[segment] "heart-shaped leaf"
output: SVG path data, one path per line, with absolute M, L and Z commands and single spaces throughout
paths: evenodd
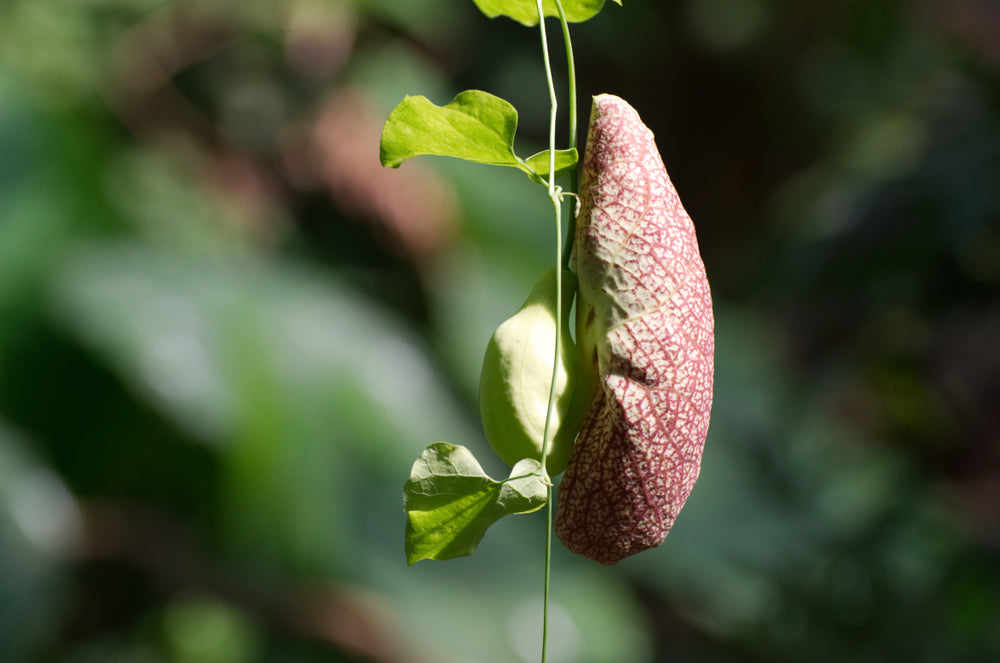
M 580 370 L 595 375 L 600 385 L 590 405 L 559 490 L 556 532 L 569 549 L 606 564 L 662 543 L 692 489 L 699 472 L 712 401 L 714 342 L 712 300 L 693 225 L 667 174 L 651 133 L 633 108 L 617 96 L 603 95 L 594 98 L 580 188 L 580 204 L 575 241 L 575 262 L 579 286 L 577 337 L 583 363 Z
M 499 16 L 507 16 L 529 27 L 538 24 L 537 0 L 474 0 L 482 12 L 491 18 Z M 588 20 L 601 11 L 605 0 L 562 0 L 561 3 L 568 22 L 580 22 Z M 559 13 L 554 0 L 543 0 L 543 12 L 546 17 L 558 17 Z M 612 0 L 620 5 L 622 0 Z
M 518 119 L 517 111 L 510 103 L 489 93 L 477 90 L 468 90 L 460 93 L 446 106 L 437 106 L 422 96 L 408 96 L 392 111 L 383 129 L 380 146 L 380 159 L 384 166 L 397 167 L 404 161 L 416 155 L 434 155 L 454 157 L 477 163 L 515 167 L 535 178 L 547 178 L 549 171 L 549 152 L 545 151 L 523 160 L 514 153 L 513 145 Z M 556 177 L 573 170 L 578 160 L 576 149 L 556 151 Z
M 443 560 L 472 554 L 488 527 L 505 515 L 532 512 L 542 507 L 547 501 L 547 483 L 541 474 L 540 462 L 528 458 L 515 464 L 508 479 L 498 482 L 488 476 L 467 447 L 438 442 L 427 447 L 412 467 L 410 478 L 404 486 L 404 508 L 408 511 L 405 546 L 409 565 L 423 559 Z

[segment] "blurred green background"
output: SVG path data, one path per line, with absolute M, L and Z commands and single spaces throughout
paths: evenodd
M 438 159 L 413 160 L 394 172 L 378 166 L 378 135 L 387 113 L 406 94 L 424 94 L 441 104 L 466 87 L 507 97 L 522 113 L 518 152 L 530 155 L 545 139 L 547 103 L 537 34 L 458 0 L 5 0 L 0 9 L 0 660 L 11 663 L 508 662 L 537 660 L 544 517 L 510 517 L 490 530 L 473 558 L 405 567 L 401 487 L 419 450 L 436 439 L 467 444 L 495 476 L 505 472 L 482 438 L 475 402 L 481 355 L 491 330 L 516 308 L 551 259 L 550 209 L 543 191 L 518 173 Z M 550 658 L 553 663 L 1000 661 L 1000 5 L 993 0 L 627 0 L 574 29 L 583 124 L 590 95 L 609 91 L 629 99 L 655 133 L 668 169 L 696 224 L 715 299 L 717 334 L 715 404 L 701 479 L 665 545 L 607 569 L 556 547 Z

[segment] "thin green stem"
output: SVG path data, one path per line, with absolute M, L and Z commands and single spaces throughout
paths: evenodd
M 552 196 L 556 229 L 556 263 L 559 267 L 556 271 L 556 337 L 554 345 L 554 353 L 548 403 L 543 434 L 543 444 L 541 464 L 541 469 L 543 476 L 548 477 L 547 470 L 547 456 L 552 438 L 551 421 L 554 410 L 559 361 L 561 353 L 562 319 L 562 241 L 562 221 L 561 200 L 558 193 Z
M 560 0 L 555 0 L 561 25 L 566 53 L 568 80 L 568 122 L 569 132 L 568 149 L 576 148 L 577 143 L 577 101 L 575 59 L 567 19 Z M 563 268 L 569 269 L 575 232 L 575 206 L 570 208 L 568 217 L 567 230 L 561 264 Z M 579 165 L 570 173 L 570 192 L 575 194 L 579 193 Z
M 561 200 L 558 193 L 551 196 L 554 207 L 556 226 L 556 337 L 548 404 L 543 435 L 543 445 L 541 465 L 541 472 L 547 483 L 545 560 L 543 596 L 543 615 L 541 663 L 546 663 L 549 609 L 549 594 L 552 542 L 553 509 L 552 502 L 552 485 L 547 470 L 546 460 L 552 437 L 550 426 L 555 403 L 556 384 L 561 350 L 560 345 L 562 333 L 562 221 Z
M 558 105 L 551 69 L 543 9 L 541 0 L 536 0 L 542 44 L 543 57 L 550 100 L 549 163 L 548 193 L 554 209 L 556 230 L 556 266 L 562 267 L 562 231 L 561 190 L 555 183 L 556 124 Z M 560 347 L 562 316 L 562 276 L 561 269 L 557 269 L 556 274 L 557 289 L 556 298 L 556 337 L 554 345 L 553 365 L 545 424 L 543 432 L 543 445 L 541 462 L 543 475 L 547 476 L 546 458 L 551 440 L 550 426 L 555 402 L 556 381 L 558 376 L 558 368 L 561 351 Z
M 548 609 L 549 599 L 552 544 L 553 518 L 553 510 L 552 506 L 553 490 L 551 482 L 547 487 L 546 522 L 545 561 L 543 596 L 543 627 L 542 640 L 541 663 L 546 663 L 546 659 L 548 624 Z
M 546 511 L 547 517 L 545 561 L 543 593 L 543 619 L 542 630 L 541 663 L 546 663 L 547 648 L 552 537 L 552 486 L 548 476 L 546 459 L 550 445 L 552 416 L 554 410 L 556 385 L 561 350 L 560 345 L 562 333 L 562 229 L 561 190 L 555 184 L 555 173 L 556 129 L 558 102 L 552 75 L 552 70 L 550 61 L 542 0 L 536 0 L 545 70 L 550 100 L 549 163 L 548 193 L 554 209 L 556 232 L 556 330 L 552 371 L 543 437 L 541 468 L 542 474 L 548 482 Z M 560 3 L 556 0 L 556 4 L 562 14 Z
M 542 5 L 542 0 L 536 0 L 539 17 L 539 23 L 542 45 L 543 58 L 550 100 L 549 161 L 549 184 L 548 189 L 550 198 L 554 201 L 557 194 L 555 179 L 556 126 L 558 102 L 552 75 L 552 70 L 549 56 L 545 20 Z

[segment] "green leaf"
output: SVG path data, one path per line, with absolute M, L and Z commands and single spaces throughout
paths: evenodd
M 556 178 L 570 173 L 576 166 L 578 159 L 578 154 L 576 148 L 565 150 L 556 150 L 555 172 Z M 545 150 L 529 157 L 525 161 L 532 171 L 544 178 L 548 178 L 549 166 L 549 151 Z
M 443 560 L 472 554 L 488 527 L 505 515 L 532 512 L 542 507 L 547 501 L 547 484 L 537 460 L 524 459 L 514 466 L 508 479 L 502 482 L 495 481 L 485 473 L 470 451 L 462 446 L 438 442 L 428 446 L 414 464 L 404 490 L 404 507 L 408 512 L 406 528 L 406 552 L 409 565 L 423 559 Z
M 529 27 L 538 24 L 537 5 L 535 0 L 474 0 L 479 9 L 491 19 L 501 15 L 509 17 Z M 568 22 L 584 22 L 600 12 L 606 0 L 562 0 L 562 6 Z M 554 0 L 543 0 L 543 10 L 546 17 L 558 17 L 559 13 Z M 613 0 L 617 4 L 621 5 L 621 0 Z
M 446 106 L 437 106 L 422 96 L 408 96 L 391 112 L 383 130 L 380 147 L 380 159 L 384 166 L 397 167 L 404 161 L 414 156 L 425 154 L 454 157 L 478 163 L 515 167 L 535 177 L 548 177 L 548 151 L 539 153 L 526 160 L 517 157 L 512 147 L 518 119 L 517 111 L 509 102 L 483 91 L 470 90 L 461 92 Z M 575 149 L 556 151 L 557 176 L 574 168 L 578 157 Z

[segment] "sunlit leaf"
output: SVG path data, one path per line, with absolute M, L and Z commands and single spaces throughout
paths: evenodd
M 404 490 L 404 507 L 408 512 L 406 528 L 406 552 L 409 565 L 423 559 L 443 560 L 469 555 L 473 552 L 489 526 L 505 515 L 531 512 L 543 507 L 547 498 L 547 485 L 540 472 L 540 463 L 531 459 L 522 460 L 514 466 L 508 479 L 500 483 L 489 477 L 469 450 L 463 446 L 437 442 L 427 448 L 414 464 Z
M 423 96 L 408 96 L 391 112 L 383 130 L 380 147 L 380 159 L 384 166 L 397 167 L 405 160 L 418 155 L 435 155 L 453 157 L 477 163 L 515 167 L 531 175 L 547 177 L 549 169 L 548 151 L 534 155 L 525 161 L 514 153 L 513 145 L 518 119 L 517 111 L 509 102 L 483 91 L 469 90 L 460 93 L 446 106 L 437 106 Z M 556 157 L 557 174 L 562 174 L 573 168 L 577 160 L 576 149 L 558 151 Z
M 474 0 L 481 11 L 492 19 L 498 16 L 507 16 L 527 26 L 535 26 L 538 22 L 537 4 L 535 0 Z M 562 0 L 561 4 L 568 22 L 580 22 L 588 20 L 600 12 L 606 0 Z M 559 13 L 554 0 L 543 0 L 543 10 L 546 17 L 558 17 Z M 612 0 L 620 5 L 622 0 Z
M 578 159 L 578 154 L 576 148 L 565 150 L 557 150 L 555 162 L 555 174 L 557 178 L 570 173 L 576 166 Z M 532 171 L 541 176 L 547 178 L 549 171 L 549 151 L 545 150 L 529 157 L 525 160 Z

